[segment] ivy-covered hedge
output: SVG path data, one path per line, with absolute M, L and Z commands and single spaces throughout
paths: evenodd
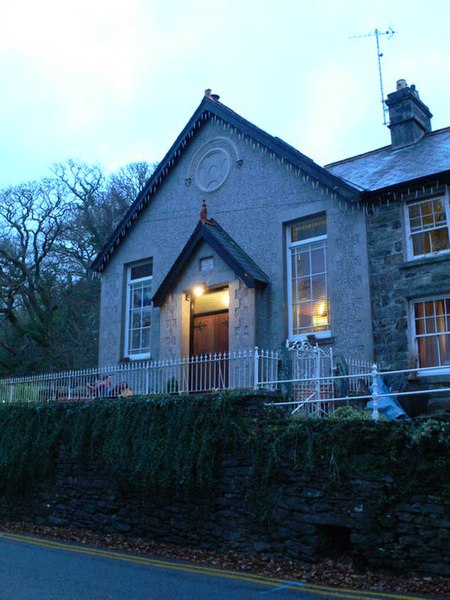
M 433 490 L 442 497 L 450 513 L 450 416 L 444 417 L 406 421 L 380 421 L 351 419 L 321 419 L 289 421 L 283 429 L 278 431 L 261 423 L 253 443 L 253 487 L 275 491 L 282 482 L 287 469 L 315 481 L 322 479 L 329 491 L 350 491 L 362 481 L 373 484 L 378 493 L 371 500 L 383 509 L 414 494 Z
M 82 404 L 50 405 L 35 404 L 0 406 L 0 495 L 23 493 L 35 483 L 46 481 L 50 484 L 56 472 L 61 446 L 67 456 L 81 466 L 91 461 L 108 467 L 121 489 L 145 494 L 151 491 L 162 496 L 174 494 L 190 494 L 197 490 L 206 491 L 212 488 L 221 455 L 235 443 L 237 432 L 237 414 L 233 403 L 221 397 L 212 400 L 194 398 L 183 400 L 170 398 L 154 400 L 141 399 L 109 401 L 101 400 Z
M 348 489 L 356 477 L 384 483 L 383 502 L 397 501 L 417 489 L 417 485 L 438 489 L 450 499 L 450 419 L 446 417 L 400 422 L 376 422 L 364 420 L 297 420 L 270 411 L 256 418 L 243 411 L 241 399 L 228 395 L 218 395 L 213 397 L 191 398 L 170 397 L 162 399 L 100 400 L 84 404 L 48 405 L 0 405 L 0 496 L 24 493 L 36 483 L 50 484 L 57 471 L 61 448 L 68 457 L 81 467 L 91 462 L 108 467 L 120 489 L 144 497 L 148 494 L 180 498 L 212 494 L 220 477 L 223 460 L 231 458 L 248 466 L 243 498 L 252 503 L 270 502 L 271 493 L 282 484 L 287 472 L 311 477 L 318 472 L 330 488 Z

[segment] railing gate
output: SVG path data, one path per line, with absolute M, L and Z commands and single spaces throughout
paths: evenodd
M 332 348 L 322 349 L 317 344 L 313 345 L 306 341 L 288 342 L 288 349 L 291 353 L 292 359 L 292 379 L 297 381 L 293 382 L 292 396 L 296 404 L 291 413 L 301 412 L 308 415 L 314 415 L 322 413 L 327 413 L 334 408 L 331 401 L 334 397 L 333 374 L 333 357 Z

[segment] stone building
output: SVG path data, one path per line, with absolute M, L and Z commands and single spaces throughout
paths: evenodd
M 306 339 L 332 347 L 339 353 L 380 361 L 385 366 L 450 366 L 450 327 L 449 218 L 450 128 L 431 133 L 429 109 L 420 101 L 417 91 L 400 79 L 397 91 L 388 96 L 392 145 L 321 168 L 296 149 L 252 124 L 221 103 L 219 97 L 206 90 L 203 100 L 93 264 L 102 277 L 100 349 L 100 365 L 114 364 L 124 360 L 157 359 L 259 347 L 280 349 L 289 341 Z
M 391 145 L 327 166 L 330 172 L 360 188 L 360 203 L 366 208 L 366 218 L 373 337 L 375 357 L 382 365 L 392 368 L 423 367 L 442 367 L 442 373 L 450 369 L 450 250 L 449 235 L 450 127 L 431 132 L 431 114 L 428 108 L 420 99 L 414 85 L 408 87 L 405 80 L 399 80 L 396 91 L 388 95 L 387 103 L 390 119 Z

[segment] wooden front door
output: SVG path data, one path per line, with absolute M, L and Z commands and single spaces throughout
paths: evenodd
M 196 356 L 210 354 L 228 352 L 228 311 L 222 313 L 206 315 L 198 315 L 193 317 L 193 341 L 192 354 Z
M 228 311 L 214 314 L 193 316 L 192 343 L 192 353 L 194 357 L 191 367 L 190 385 L 191 391 L 201 392 L 213 389 L 222 389 L 228 387 L 228 361 L 223 355 L 228 352 L 228 324 L 229 320 Z

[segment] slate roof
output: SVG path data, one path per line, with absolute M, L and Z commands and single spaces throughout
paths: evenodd
M 153 296 L 152 300 L 154 306 L 161 306 L 176 280 L 181 274 L 185 266 L 201 242 L 205 241 L 211 248 L 215 250 L 224 261 L 245 284 L 248 288 L 263 287 L 269 282 L 269 278 L 260 268 L 214 219 L 208 219 L 199 221 L 193 233 L 184 247 L 168 273 Z
M 188 145 L 196 129 L 200 127 L 211 118 L 217 118 L 227 123 L 238 131 L 269 150 L 280 160 L 299 170 L 306 176 L 320 183 L 331 191 L 352 202 L 358 200 L 358 191 L 350 184 L 343 181 L 282 140 L 267 133 L 242 117 L 215 99 L 205 96 L 193 115 L 153 174 L 144 188 L 130 207 L 113 233 L 92 264 L 93 269 L 100 272 L 106 267 L 107 262 L 142 210 L 147 206 L 151 199 L 170 172 Z
M 363 191 L 374 191 L 389 187 L 395 186 L 419 179 L 440 174 L 450 170 L 450 127 L 428 133 L 418 142 L 409 146 L 394 150 L 389 146 L 324 166 L 330 173 L 343 179 Z

